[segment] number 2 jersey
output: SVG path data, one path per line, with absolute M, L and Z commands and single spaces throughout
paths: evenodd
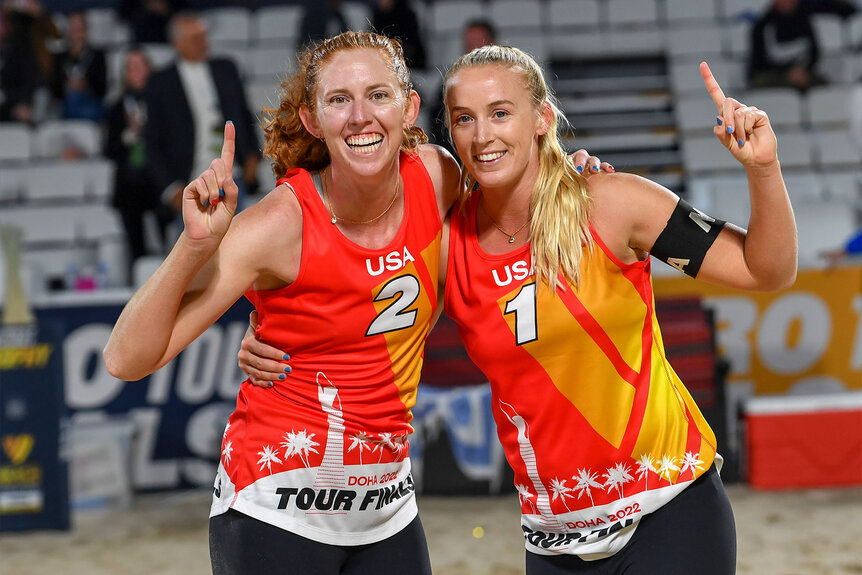
M 491 255 L 481 250 L 476 233 L 476 208 L 480 192 L 469 198 L 464 211 L 452 210 L 445 301 L 446 312 L 457 324 L 469 355 L 490 380 L 495 420 L 520 499 L 527 550 L 541 554 L 569 553 L 593 560 L 614 554 L 629 540 L 640 518 L 662 506 L 708 469 L 716 457 L 715 436 L 667 360 L 655 314 L 649 259 L 631 264 L 622 263 L 607 249 L 593 229 L 594 246 L 583 253 L 580 290 L 566 283 L 553 294 L 545 283 L 538 287 L 532 272 L 529 244 L 505 254 Z
M 299 168 L 278 182 L 291 185 L 302 209 L 302 256 L 296 281 L 283 288 L 269 291 L 250 290 L 246 295 L 258 310 L 260 340 L 290 352 L 291 375 L 267 389 L 244 382 L 224 435 L 211 515 L 216 515 L 230 508 L 313 540 L 329 544 L 358 545 L 379 541 L 401 530 L 417 515 L 407 441 L 422 363 L 422 350 L 437 303 L 437 288 L 442 226 L 431 178 L 418 156 L 401 154 L 400 165 L 404 194 L 404 216 L 395 238 L 383 249 L 367 249 L 348 240 L 333 223 L 311 174 Z

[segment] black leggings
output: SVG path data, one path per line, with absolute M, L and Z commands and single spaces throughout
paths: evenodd
M 616 554 L 608 558 L 592 561 L 585 561 L 574 555 L 545 556 L 526 552 L 526 575 L 568 575 L 572 574 L 615 575 L 652 575 L 662 573 L 671 575 L 695 572 L 699 575 L 733 575 L 736 569 L 736 532 L 732 509 L 717 471 L 713 467 L 657 511 L 642 518 L 631 540 Z
M 209 542 L 213 575 L 280 575 L 284 574 L 311 575 L 427 575 L 431 574 L 430 560 L 423 527 L 418 516 L 402 530 L 389 538 L 375 543 L 355 546 L 342 546 L 319 543 L 258 520 L 233 510 L 210 518 Z

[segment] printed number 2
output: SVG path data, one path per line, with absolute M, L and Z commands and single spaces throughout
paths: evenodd
M 516 345 L 522 345 L 537 340 L 536 305 L 536 282 L 524 285 L 515 297 L 507 302 L 505 308 L 504 315 L 515 313 L 515 327 Z
M 413 326 L 417 315 L 417 310 L 405 311 L 418 298 L 420 291 L 419 281 L 413 275 L 405 275 L 394 278 L 383 286 L 373 301 L 378 302 L 391 299 L 397 296 L 397 299 L 379 313 L 367 330 L 366 336 L 370 336 L 404 329 Z

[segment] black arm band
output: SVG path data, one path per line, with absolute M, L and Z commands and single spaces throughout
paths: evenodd
M 650 254 L 692 277 L 696 277 L 707 252 L 724 226 L 725 222 L 709 216 L 696 209 L 680 198 L 664 229 L 656 240 Z

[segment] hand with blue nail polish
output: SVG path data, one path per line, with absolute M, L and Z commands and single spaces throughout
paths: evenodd
M 238 364 L 241 370 L 249 376 L 249 382 L 260 387 L 269 387 L 268 382 L 275 381 L 285 381 L 288 375 L 292 373 L 292 366 L 285 364 L 290 358 L 289 354 L 275 348 L 257 339 L 256 334 L 258 323 L 258 316 L 257 311 L 251 311 L 249 319 L 249 325 L 242 341 L 240 350 L 238 354 Z
M 702 61 L 700 68 L 705 85 L 717 108 L 718 112 L 714 133 L 731 154 L 746 167 L 764 167 L 774 165 L 777 161 L 777 140 L 766 112 L 747 105 L 733 98 L 726 97 L 706 63 Z
M 202 173 L 184 188 L 182 196 L 182 210 L 184 225 L 184 235 L 194 241 L 209 241 L 218 244 L 227 231 L 236 209 L 238 189 L 232 175 L 235 147 L 235 127 L 229 122 L 225 127 L 224 138 L 221 156 L 213 160 L 209 168 Z
M 577 172 L 587 177 L 597 173 L 601 170 L 607 172 L 613 172 L 613 168 L 607 162 L 603 162 L 596 156 L 590 155 L 588 151 L 584 149 L 580 149 L 569 156 L 574 165 Z

